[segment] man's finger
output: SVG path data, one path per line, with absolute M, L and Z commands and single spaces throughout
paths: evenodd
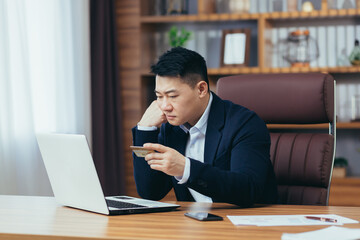
M 161 171 L 163 171 L 163 167 L 161 165 L 153 164 L 149 166 L 151 167 L 150 168 L 154 170 Z
M 148 143 L 146 143 L 142 146 L 145 148 L 157 151 L 162 153 L 168 150 L 168 147 L 166 147 L 160 144 Z
M 148 161 L 148 164 L 151 165 L 160 165 L 158 166 L 162 165 L 162 162 L 164 161 L 160 160 L 152 160 Z
M 145 158 L 146 161 L 153 160 L 160 160 L 164 157 L 162 157 L 162 153 L 150 153 L 146 155 Z

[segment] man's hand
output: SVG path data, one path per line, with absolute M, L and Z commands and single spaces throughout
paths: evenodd
M 145 159 L 148 163 L 152 169 L 156 170 L 161 171 L 171 176 L 182 176 L 184 171 L 185 165 L 185 157 L 174 149 L 158 144 L 147 143 L 143 145 L 146 149 L 150 149 L 158 151 L 154 153 L 150 153 L 146 155 Z
M 158 105 L 156 100 L 155 99 L 147 109 L 143 115 L 138 125 L 148 127 L 155 126 L 159 128 L 163 122 L 164 123 L 167 122 L 166 116 L 165 115 L 161 110 Z

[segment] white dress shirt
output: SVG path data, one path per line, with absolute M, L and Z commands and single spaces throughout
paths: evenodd
M 203 114 L 199 120 L 194 126 L 189 129 L 183 125 L 179 126 L 187 133 L 189 133 L 189 137 L 186 146 L 185 154 L 186 160 L 183 176 L 174 177 L 179 181 L 178 184 L 186 183 L 190 175 L 190 158 L 197 160 L 203 163 L 204 161 L 205 139 L 208 119 L 211 105 L 213 98 L 212 94 L 210 92 L 210 96 L 208 104 Z M 196 202 L 213 202 L 211 198 L 200 193 L 190 188 L 188 188 Z
M 197 160 L 203 163 L 204 159 L 205 139 L 208 119 L 211 105 L 213 98 L 212 94 L 210 92 L 210 96 L 208 104 L 203 114 L 199 120 L 194 126 L 189 129 L 184 125 L 180 125 L 180 128 L 187 133 L 189 133 L 189 137 L 186 145 L 185 156 L 185 166 L 183 176 L 176 176 L 175 178 L 179 181 L 178 184 L 183 184 L 187 182 L 189 178 L 190 174 L 190 158 Z M 212 199 L 209 197 L 199 193 L 191 188 L 188 188 L 196 202 L 212 202 Z M 156 127 L 146 127 L 137 125 L 137 129 L 143 131 L 147 131 L 156 130 Z

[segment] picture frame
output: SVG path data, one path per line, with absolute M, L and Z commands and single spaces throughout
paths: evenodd
M 248 66 L 249 62 L 250 52 L 250 45 L 251 29 L 247 29 L 223 30 L 222 35 L 222 41 L 220 66 L 222 67 L 229 66 L 227 67 L 236 66 Z

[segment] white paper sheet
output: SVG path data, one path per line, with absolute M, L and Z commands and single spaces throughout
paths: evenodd
M 281 239 L 284 240 L 310 240 L 316 239 L 337 240 L 339 239 L 346 240 L 360 239 L 360 229 L 353 229 L 341 227 L 333 226 L 322 229 L 313 231 L 292 234 L 288 233 L 283 234 Z
M 358 221 L 337 215 L 331 214 L 324 214 L 312 215 L 262 215 L 240 216 L 227 216 L 231 222 L 235 225 L 239 226 L 243 225 L 252 226 L 290 226 L 311 225 L 342 225 L 348 223 L 359 223 Z M 317 220 L 306 219 L 306 216 L 311 216 L 327 218 L 336 219 L 337 221 L 336 223 L 330 222 L 324 222 Z

